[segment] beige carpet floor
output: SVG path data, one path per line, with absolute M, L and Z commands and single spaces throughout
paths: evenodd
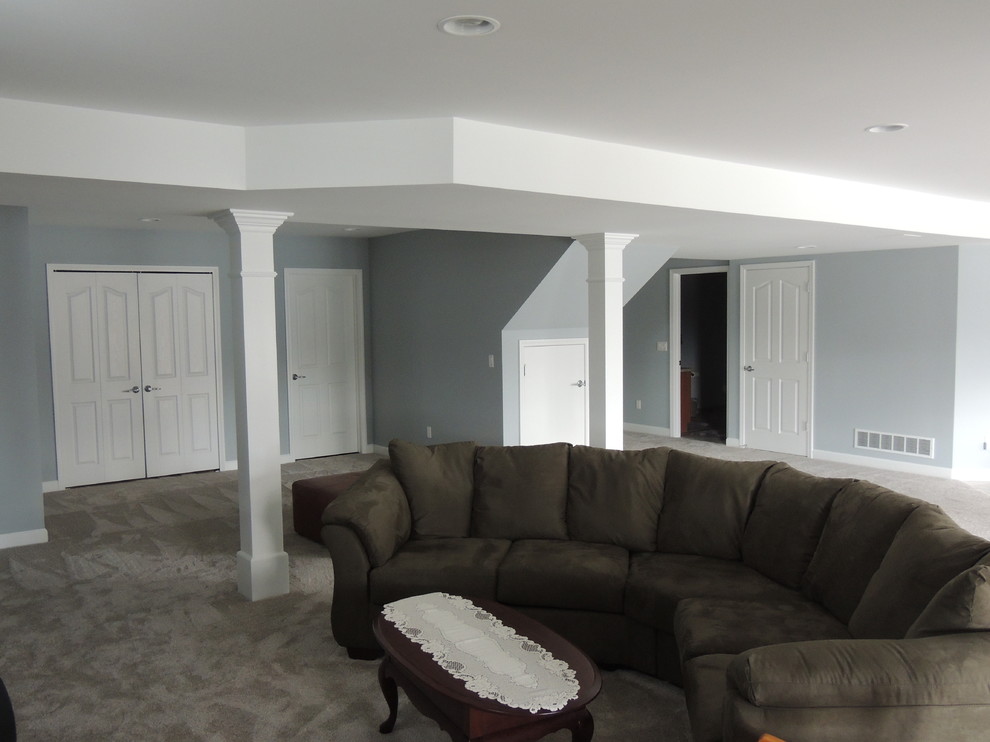
M 251 604 L 236 592 L 236 554 L 239 544 L 235 473 L 206 473 L 80 488 L 45 495 L 48 543 L 0 551 L 0 671 L 14 702 L 20 742 L 135 740 L 271 742 L 277 740 L 439 742 L 448 738 L 402 699 L 396 731 L 384 738 L 376 730 L 386 711 L 377 686 L 376 663 L 349 660 L 331 637 L 329 617 L 334 575 L 325 549 L 292 533 L 288 486 L 297 478 L 367 468 L 372 456 L 345 456 L 292 463 L 283 467 L 285 544 L 290 560 L 291 594 Z M 686 741 L 690 738 L 680 690 L 632 671 L 607 671 L 601 696 L 593 704 L 597 742 Z M 795 465 L 822 474 L 861 477 L 939 503 L 968 529 L 990 536 L 990 492 L 960 483 L 786 457 Z M 734 458 L 769 458 L 764 454 L 701 442 L 629 435 L 627 448 L 672 444 L 698 453 Z M 562 742 L 570 737 L 563 731 L 547 739 Z
M 331 742 L 439 742 L 450 739 L 406 702 L 402 693 L 396 729 L 386 737 L 376 731 L 387 710 L 377 684 L 377 662 L 353 661 L 332 639 L 329 615 L 334 578 L 327 550 L 291 532 L 289 485 L 296 478 L 367 468 L 373 456 L 343 456 L 284 465 L 285 547 L 290 559 L 291 593 L 251 604 L 236 592 L 236 554 L 239 544 L 235 473 L 210 473 L 87 487 L 45 495 L 49 543 L 0 551 L 0 672 L 14 704 L 20 742 L 188 741 L 221 742 L 270 742 L 288 740 Z M 597 742 L 630 742 L 659 739 L 686 742 L 689 738 L 683 695 L 676 688 L 631 671 L 604 672 L 604 691 L 593 704 Z M 546 739 L 562 742 L 570 735 L 561 731 Z

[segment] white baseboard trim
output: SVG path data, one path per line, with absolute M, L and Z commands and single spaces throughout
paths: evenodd
M 0 549 L 31 545 L 35 544 L 46 543 L 49 541 L 49 535 L 47 529 L 43 528 L 28 531 L 24 531 L 5 534 L 0 534 Z
M 727 437 L 725 443 L 726 447 L 732 447 L 737 448 L 741 447 L 741 443 L 739 438 Z
M 389 453 L 388 446 L 373 444 L 370 452 L 384 457 L 388 457 Z
M 812 454 L 812 458 L 858 466 L 863 466 L 892 471 L 936 477 L 946 479 L 952 479 L 953 470 L 949 468 L 927 464 L 900 461 L 815 449 Z
M 65 488 L 61 487 L 58 480 L 42 482 L 42 493 L 46 493 L 58 491 Z
M 660 427 L 629 423 L 624 423 L 624 430 L 628 432 L 670 437 L 670 427 Z

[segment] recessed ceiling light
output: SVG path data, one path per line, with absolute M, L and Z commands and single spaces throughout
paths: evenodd
M 902 233 L 902 236 L 912 238 L 919 238 L 923 236 L 921 234 L 913 233 Z
M 812 249 L 817 248 L 817 245 L 811 244 L 806 244 L 804 245 L 798 245 L 795 249 L 803 250 L 806 249 Z
M 868 133 L 875 134 L 887 134 L 899 132 L 908 128 L 908 125 L 903 123 L 890 123 L 888 124 L 881 124 L 869 126 L 864 130 Z
M 147 217 L 145 218 L 141 218 L 140 221 L 144 223 L 152 223 L 159 222 L 162 220 L 159 218 L 151 217 Z
M 454 36 L 481 36 L 493 33 L 499 29 L 500 22 L 492 18 L 481 16 L 460 15 L 446 18 L 440 21 L 437 25 L 439 30 Z
M 353 227 L 344 227 L 343 230 L 345 232 L 355 232 L 360 231 L 361 227 L 355 227 L 351 226 Z

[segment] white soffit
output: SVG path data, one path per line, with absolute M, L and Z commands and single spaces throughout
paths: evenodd
M 239 189 L 245 186 L 245 130 L 240 127 L 4 99 L 0 98 L 0 172 L 34 175 L 202 187 Z
M 0 173 L 213 189 L 250 193 L 284 193 L 275 206 L 301 213 L 291 202 L 291 193 L 339 189 L 398 188 L 407 191 L 426 186 L 453 186 L 528 197 L 552 197 L 559 209 L 556 222 L 545 221 L 539 234 L 573 234 L 587 201 L 615 206 L 617 215 L 627 208 L 661 207 L 947 235 L 973 239 L 990 239 L 990 208 L 986 203 L 692 156 L 457 118 L 448 118 L 253 127 L 230 126 L 0 99 Z M 393 224 L 385 213 L 377 225 L 443 228 L 462 222 L 446 203 L 431 204 L 416 225 Z M 599 216 L 596 231 L 641 231 L 638 225 L 608 222 Z M 532 231 L 513 227 L 510 214 L 491 220 L 492 227 L 511 232 Z M 489 200 L 493 213 L 499 209 L 498 197 Z

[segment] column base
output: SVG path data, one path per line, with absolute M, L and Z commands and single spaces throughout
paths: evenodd
M 284 551 L 262 556 L 253 556 L 240 550 L 237 554 L 237 573 L 238 591 L 252 602 L 289 593 L 289 568 L 288 555 Z

